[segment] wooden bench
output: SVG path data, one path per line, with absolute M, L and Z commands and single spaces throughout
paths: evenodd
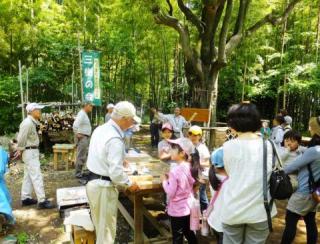
M 58 170 L 59 166 L 59 164 L 61 161 L 67 171 L 68 169 L 69 171 L 69 166 L 74 165 L 76 156 L 76 145 L 74 144 L 55 144 L 53 147 L 53 154 L 54 154 L 53 158 L 54 170 Z
M 96 240 L 95 232 L 87 231 L 84 228 L 77 226 L 72 225 L 72 240 L 74 244 L 95 244 L 95 238 Z

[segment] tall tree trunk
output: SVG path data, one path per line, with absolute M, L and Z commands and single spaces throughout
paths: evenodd
M 219 71 L 227 65 L 227 59 L 235 48 L 240 44 L 243 39 L 251 35 L 263 26 L 267 24 L 282 24 L 287 18 L 289 14 L 300 0 L 292 0 L 285 10 L 280 16 L 273 13 L 269 13 L 248 28 L 244 25 L 247 13 L 251 0 L 239 0 L 239 7 L 233 31 L 233 34 L 229 35 L 229 26 L 232 22 L 234 0 L 224 0 L 214 1 L 210 0 L 202 1 L 202 7 L 201 16 L 197 16 L 190 7 L 181 0 L 177 0 L 177 5 L 187 21 L 192 24 L 194 28 L 189 28 L 186 23 L 173 16 L 173 7 L 170 0 L 168 0 L 169 11 L 162 11 L 159 5 L 153 5 L 152 12 L 156 23 L 165 25 L 176 30 L 179 34 L 181 47 L 186 60 L 185 65 L 186 76 L 189 87 L 189 94 L 193 99 L 192 104 L 200 106 L 209 105 L 212 112 L 211 120 L 213 124 L 216 122 L 216 114 L 218 87 L 218 81 Z M 210 103 L 204 94 L 208 91 L 210 95 Z M 190 35 L 189 30 L 198 32 Z M 194 36 L 199 36 L 198 40 L 194 41 Z

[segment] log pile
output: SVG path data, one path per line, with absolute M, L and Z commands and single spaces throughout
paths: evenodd
M 73 113 L 57 112 L 52 112 L 54 113 L 44 114 L 43 115 L 40 121 L 41 124 L 40 129 L 42 132 L 46 131 L 51 132 L 68 131 L 72 131 L 72 128 L 74 120 L 75 119 Z

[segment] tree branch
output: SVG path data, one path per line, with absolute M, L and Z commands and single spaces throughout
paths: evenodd
M 225 52 L 228 29 L 231 18 L 233 6 L 233 0 L 227 0 L 227 5 L 225 14 L 221 30 L 219 40 L 218 57 L 217 61 L 220 63 L 226 63 L 226 57 Z
M 241 41 L 242 37 L 243 30 L 245 22 L 246 17 L 247 15 L 247 11 L 251 2 L 251 0 L 240 0 L 240 2 L 237 20 L 235 26 L 233 34 L 229 40 L 227 41 L 226 48 L 226 56 L 228 56 L 236 47 Z
M 214 18 L 214 21 L 212 31 L 213 35 L 211 39 L 211 46 L 213 55 L 212 56 L 211 61 L 214 60 L 217 54 L 216 48 L 214 42 L 215 35 L 217 31 L 219 25 L 220 19 L 221 19 L 225 4 L 226 0 L 223 0 L 221 1 L 216 14 Z
M 251 1 L 252 0 L 240 0 L 239 11 L 238 10 L 238 15 L 234 30 L 233 35 L 236 35 L 242 32 L 244 25 L 245 20 L 247 13 L 248 7 Z
M 180 9 L 184 14 L 187 20 L 191 22 L 197 29 L 200 35 L 201 34 L 202 34 L 204 30 L 204 28 L 203 24 L 195 14 L 184 4 L 183 0 L 177 0 L 178 4 L 178 5 Z
M 290 2 L 284 12 L 279 16 L 275 16 L 275 14 L 274 13 L 270 13 L 250 27 L 245 31 L 245 35 L 248 36 L 249 36 L 263 26 L 267 24 L 271 24 L 275 26 L 275 25 L 283 23 L 288 17 L 291 12 L 292 12 L 294 8 L 301 0 L 294 0 Z
M 158 24 L 160 24 L 168 26 L 174 29 L 178 32 L 180 37 L 180 41 L 185 58 L 191 62 L 195 71 L 199 76 L 202 81 L 203 79 L 203 72 L 202 68 L 201 61 L 194 51 L 192 49 L 190 43 L 190 35 L 188 30 L 186 26 L 185 26 L 177 19 L 171 16 L 162 13 L 159 8 L 153 8 L 152 13 L 153 11 L 155 22 Z
M 213 5 L 206 5 L 203 7 L 202 16 L 202 20 L 205 24 L 205 30 L 202 36 L 201 37 L 201 57 L 203 64 L 208 65 L 210 65 L 214 59 L 216 55 L 216 49 L 214 44 L 214 40 L 219 23 L 222 15 L 225 3 L 225 0 L 220 0 L 220 1 Z
M 230 55 L 231 52 L 239 45 L 243 38 L 247 37 L 251 35 L 255 32 L 262 27 L 267 24 L 277 25 L 282 23 L 287 19 L 289 15 L 293 10 L 294 8 L 301 0 L 292 0 L 288 5 L 284 12 L 279 16 L 278 16 L 273 13 L 268 14 L 253 25 L 243 32 L 245 33 L 239 32 L 231 37 L 226 46 L 226 56 Z M 246 17 L 245 15 L 244 18 Z
M 167 3 L 169 7 L 168 13 L 171 17 L 173 14 L 173 8 L 171 3 L 170 0 L 166 0 Z

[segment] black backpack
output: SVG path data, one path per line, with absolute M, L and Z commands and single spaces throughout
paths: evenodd
M 312 174 L 311 164 L 308 164 L 309 178 L 308 182 L 309 186 L 309 190 L 311 195 L 315 202 L 320 203 L 320 195 L 317 191 L 318 188 L 320 188 L 320 180 L 319 178 L 316 182 L 314 179 L 313 172 Z

